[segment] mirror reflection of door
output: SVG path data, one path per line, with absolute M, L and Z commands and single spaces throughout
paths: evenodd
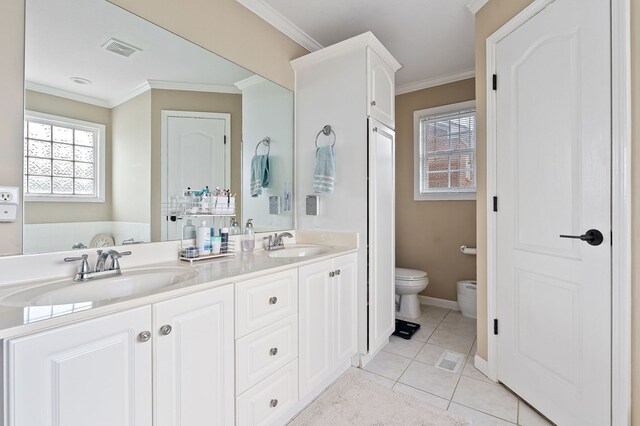
M 163 130 L 162 135 L 162 154 L 163 158 L 162 175 L 162 203 L 169 203 L 171 197 L 181 197 L 187 187 L 198 191 L 207 186 L 213 191 L 216 187 L 223 189 L 230 189 L 230 114 L 201 112 L 162 111 Z M 162 219 L 166 225 L 162 227 L 162 240 L 174 240 L 182 238 L 182 229 L 189 217 L 180 217 L 173 219 L 164 215 Z M 198 226 L 201 220 L 205 219 L 212 225 L 212 218 L 191 218 L 193 225 Z

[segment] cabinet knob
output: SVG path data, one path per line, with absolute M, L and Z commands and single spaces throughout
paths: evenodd
M 371 101 L 371 105 L 374 106 L 376 106 L 376 101 L 374 100 L 375 101 Z
M 173 328 L 169 325 L 165 325 L 160 328 L 160 333 L 163 335 L 167 335 L 171 333 L 172 329 Z
M 335 272 L 334 271 L 330 271 L 332 272 L 329 272 L 329 276 L 332 278 L 335 276 Z
M 278 349 L 276 348 L 271 348 L 269 352 L 271 356 L 273 356 L 277 355 L 278 351 Z
M 138 340 L 142 342 L 146 342 L 150 340 L 151 336 L 151 332 L 149 331 L 144 331 L 138 334 Z
M 335 275 L 340 275 L 340 270 L 339 269 L 335 271 Z
M 271 305 L 275 305 L 276 304 L 278 300 L 277 297 L 271 297 L 269 300 L 269 304 Z
M 276 399 L 272 399 L 270 402 L 270 406 L 272 407 L 276 407 L 278 404 L 278 400 Z

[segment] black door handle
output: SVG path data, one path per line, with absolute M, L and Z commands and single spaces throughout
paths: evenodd
M 586 242 L 591 245 L 596 246 L 600 245 L 604 241 L 603 235 L 601 232 L 595 229 L 590 229 L 583 235 L 578 236 L 568 235 L 560 235 L 561 238 L 566 238 L 579 239 Z

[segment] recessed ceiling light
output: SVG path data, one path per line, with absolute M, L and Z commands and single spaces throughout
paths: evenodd
M 92 81 L 85 78 L 79 77 L 71 77 L 70 79 L 74 82 L 78 84 L 85 85 L 91 85 L 92 83 Z

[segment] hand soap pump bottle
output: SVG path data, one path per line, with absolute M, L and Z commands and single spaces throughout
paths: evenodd
M 255 247 L 255 232 L 253 226 L 252 219 L 248 219 L 245 228 L 244 234 L 242 238 L 242 250 L 246 252 L 252 252 Z
M 229 235 L 240 235 L 241 233 L 240 227 L 236 219 L 237 218 L 232 218 L 232 222 L 230 227 L 229 230 Z

